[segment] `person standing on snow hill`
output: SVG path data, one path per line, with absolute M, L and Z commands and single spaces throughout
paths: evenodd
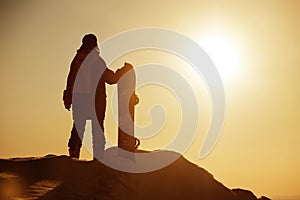
M 112 84 L 117 83 L 119 76 L 111 70 L 107 68 L 105 61 L 99 56 L 99 49 L 97 45 L 97 40 L 96 36 L 92 34 L 88 34 L 83 37 L 82 44 L 72 62 L 70 68 L 67 80 L 67 85 L 64 91 L 63 96 L 64 105 L 67 110 L 70 110 L 72 104 L 73 126 L 71 132 L 71 136 L 68 143 L 70 157 L 75 158 L 79 158 L 83 135 L 85 130 L 86 120 L 91 120 L 92 126 L 93 155 L 94 159 L 101 159 L 103 156 L 105 144 L 104 127 L 104 122 L 106 106 L 106 90 L 105 83 Z

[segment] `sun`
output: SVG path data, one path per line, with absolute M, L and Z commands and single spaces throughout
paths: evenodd
M 212 60 L 218 70 L 220 75 L 223 80 L 224 81 L 231 80 L 233 77 L 238 75 L 239 69 L 238 64 L 239 66 L 239 53 L 236 46 L 236 42 L 232 39 L 228 37 L 219 35 L 210 35 L 201 38 L 198 40 L 200 45 L 206 52 Z

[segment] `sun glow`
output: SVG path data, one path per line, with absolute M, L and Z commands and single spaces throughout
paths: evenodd
M 239 55 L 236 45 L 235 47 L 235 42 L 228 37 L 217 35 L 212 35 L 200 38 L 199 43 L 201 47 L 205 50 L 212 60 L 216 66 L 218 70 L 223 81 L 227 81 L 227 80 L 231 79 L 238 74 L 239 68 L 238 70 L 239 60 Z

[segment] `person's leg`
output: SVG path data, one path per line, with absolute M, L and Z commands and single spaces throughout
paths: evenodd
M 103 120 L 99 122 L 98 121 L 97 119 L 93 119 L 92 122 L 92 135 L 93 151 L 93 155 L 94 159 L 98 159 L 98 160 L 103 158 L 105 146 L 106 140 L 105 142 L 104 129 Z
M 73 127 L 71 132 L 71 136 L 68 143 L 69 151 L 69 153 L 70 157 L 79 159 L 80 153 L 80 149 L 82 145 L 83 133 L 84 135 L 86 120 L 82 120 L 74 119 Z M 76 127 L 75 125 L 76 123 Z
M 104 102 L 100 101 L 99 100 L 97 105 L 96 103 L 96 115 L 92 120 L 92 125 L 93 153 L 94 159 L 100 159 L 103 157 L 105 146 L 106 141 L 105 140 L 104 131 L 104 127 L 105 109 L 105 100 Z
M 74 121 L 70 139 L 69 140 L 68 146 L 69 146 L 70 157 L 79 158 L 80 153 L 80 149 L 82 145 L 82 141 L 85 129 L 86 122 L 87 118 L 88 120 L 86 112 L 88 110 L 87 108 L 89 104 L 89 96 L 85 94 L 80 94 L 77 93 L 73 94 L 72 110 L 73 120 Z

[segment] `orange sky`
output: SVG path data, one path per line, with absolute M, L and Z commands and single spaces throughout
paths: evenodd
M 218 43 L 212 48 L 217 48 L 219 53 L 214 55 L 214 49 L 211 56 L 215 60 L 224 84 L 226 99 L 226 115 L 225 124 L 221 137 L 213 151 L 204 159 L 198 160 L 199 149 L 209 122 L 209 99 L 201 82 L 194 87 L 203 93 L 203 101 L 200 107 L 205 115 L 200 124 L 197 138 L 186 154 L 187 158 L 208 170 L 221 182 L 229 188 L 238 187 L 252 190 L 257 196 L 266 195 L 274 198 L 300 196 L 299 190 L 300 182 L 300 129 L 299 125 L 300 115 L 299 99 L 300 49 L 300 3 L 296 1 L 200 1 L 159 1 L 90 1 L 86 4 L 81 1 L 6 1 L 0 2 L 1 16 L 0 21 L 1 31 L 0 106 L 1 113 L 0 144 L 0 158 L 22 156 L 42 156 L 50 153 L 57 154 L 67 154 L 67 142 L 72 122 L 71 113 L 64 110 L 61 99 L 70 63 L 83 35 L 90 32 L 95 33 L 99 38 L 100 42 L 115 34 L 129 29 L 145 27 L 158 27 L 170 29 L 184 34 L 203 45 L 210 39 L 224 38 L 228 43 Z M 110 66 L 113 70 L 121 65 L 125 59 L 137 66 L 152 61 L 181 66 L 187 64 L 170 55 L 151 51 L 125 55 Z M 149 95 L 154 88 L 145 88 L 138 91 L 140 98 L 145 99 L 137 109 L 138 122 L 142 124 L 150 121 L 144 111 L 155 101 L 149 100 Z M 175 115 L 169 118 L 164 132 L 172 132 L 179 117 Z M 105 124 L 107 130 L 113 133 L 116 129 L 109 113 Z M 158 89 L 164 97 L 160 103 L 176 102 L 171 95 Z M 141 142 L 143 148 L 159 148 L 159 144 L 145 140 Z M 167 111 L 179 114 L 178 104 L 174 103 L 166 107 Z M 234 68 L 230 68 L 232 61 L 222 66 L 230 55 L 236 61 Z M 83 157 L 88 158 L 88 153 L 83 151 Z M 233 55 L 228 54 L 229 45 Z M 221 59 L 222 52 L 228 56 Z M 108 87 L 109 92 L 114 88 Z

